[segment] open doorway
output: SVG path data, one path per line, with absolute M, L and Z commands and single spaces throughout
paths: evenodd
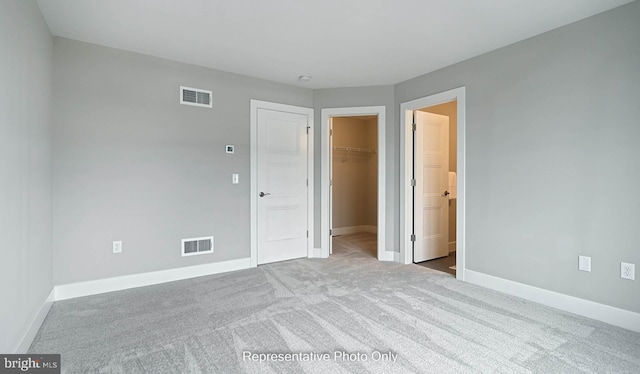
M 418 240 L 424 241 L 435 239 L 434 232 L 446 227 L 447 232 L 452 220 L 443 221 L 441 216 L 433 213 L 439 209 L 447 207 L 447 215 L 451 210 L 455 210 L 455 241 L 450 238 L 448 233 L 439 237 L 446 247 L 443 257 L 448 255 L 448 251 L 455 248 L 456 279 L 465 281 L 466 268 L 465 227 L 465 186 L 466 176 L 465 153 L 466 149 L 465 142 L 465 106 L 466 96 L 464 86 L 447 91 L 401 103 L 400 112 L 402 128 L 400 134 L 400 167 L 400 244 L 399 263 L 410 264 L 416 262 L 414 250 Z M 439 178 L 432 177 L 422 181 L 423 184 L 434 182 L 426 187 L 426 192 L 421 187 L 416 200 L 414 194 L 417 182 L 413 172 L 424 168 L 414 166 L 414 129 L 419 125 L 413 119 L 423 120 L 427 113 L 423 108 L 430 108 L 455 101 L 455 110 L 456 128 L 455 161 L 451 160 L 456 168 L 442 167 L 447 174 L 441 173 Z M 451 170 L 456 172 L 455 183 L 455 202 L 450 203 L 449 180 L 447 173 Z M 431 210 L 432 216 L 439 216 L 439 220 L 422 213 L 423 222 L 416 225 L 415 218 L 416 209 L 415 202 L 419 208 Z M 442 140 L 436 141 L 440 136 L 435 136 L 436 132 L 431 127 L 431 135 L 422 139 L 430 148 L 437 144 L 445 144 Z M 441 136 L 450 133 L 446 132 L 439 132 Z M 426 158 L 423 152 L 422 161 Z M 418 174 L 418 178 L 424 177 Z
M 414 188 L 414 233 L 416 237 L 413 248 L 413 263 L 456 276 L 456 212 L 457 188 L 457 100 L 418 109 L 414 114 L 414 122 L 416 126 L 414 133 L 414 178 L 416 182 Z
M 368 116 L 338 116 L 330 118 L 331 160 L 330 164 L 331 168 L 330 176 L 331 184 L 330 202 L 331 208 L 331 254 L 353 255 L 377 258 L 377 247 L 378 173 L 378 128 L 378 116 L 373 114 Z
M 314 253 L 314 257 L 330 257 L 334 235 L 344 236 L 358 233 L 365 237 L 362 244 L 370 248 L 369 253 L 381 261 L 394 261 L 394 249 L 386 250 L 386 199 L 385 174 L 386 162 L 385 129 L 386 123 L 384 106 L 365 107 L 325 108 L 321 110 L 321 221 L 320 230 L 321 248 Z M 341 190 L 334 203 L 333 190 L 337 181 Z M 336 176 L 341 179 L 333 181 L 334 164 L 338 168 Z M 350 191 L 351 187 L 361 192 L 356 196 Z M 335 142 L 334 133 L 340 138 Z M 359 183 L 360 187 L 355 187 L 354 183 Z

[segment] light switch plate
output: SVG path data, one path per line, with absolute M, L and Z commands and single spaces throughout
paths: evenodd
M 234 184 L 238 184 L 239 182 L 239 174 L 232 174 L 232 183 Z
M 113 244 L 113 253 L 121 253 L 122 251 L 122 241 L 114 241 Z
M 579 270 L 587 272 L 591 272 L 591 257 L 585 256 L 579 256 Z

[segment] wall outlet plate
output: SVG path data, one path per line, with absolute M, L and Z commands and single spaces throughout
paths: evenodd
M 114 241 L 113 244 L 113 253 L 121 253 L 122 251 L 122 241 Z
M 591 272 L 591 257 L 585 256 L 579 256 L 579 269 L 580 271 Z
M 235 149 L 234 145 L 226 145 L 225 148 L 226 153 L 229 154 L 233 154 L 235 150 Z
M 621 278 L 631 280 L 635 280 L 635 264 L 621 262 L 621 275 L 620 273 Z

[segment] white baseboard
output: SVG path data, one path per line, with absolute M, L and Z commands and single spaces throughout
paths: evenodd
M 23 354 L 27 352 L 49 311 L 54 301 L 55 295 L 55 288 L 53 288 L 48 296 L 45 300 L 38 313 L 37 313 L 23 337 L 14 350 L 14 354 Z
M 378 260 L 381 261 L 395 261 L 395 253 L 397 252 L 389 251 L 383 251 L 381 255 L 379 255 Z
M 457 251 L 456 250 L 456 241 L 453 241 L 448 243 L 448 249 L 449 253 Z
M 630 311 L 591 301 L 520 283 L 467 269 L 465 275 L 465 281 L 488 288 L 562 310 L 637 332 L 640 332 L 640 313 Z
M 377 233 L 377 228 L 376 226 L 368 225 L 361 225 L 359 226 L 354 226 L 337 228 L 333 228 L 332 231 L 333 235 L 344 235 L 356 233 L 363 232 Z
M 60 285 L 55 287 L 55 301 L 64 300 L 79 297 L 104 293 L 158 284 L 174 281 L 239 270 L 250 268 L 250 258 L 240 259 L 186 267 L 122 276 L 91 281 Z
M 312 251 L 311 256 L 310 254 L 309 258 L 322 258 L 322 249 L 320 248 L 314 248 Z

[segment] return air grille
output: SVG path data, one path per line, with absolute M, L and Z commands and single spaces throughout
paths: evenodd
M 212 92 L 207 90 L 197 89 L 188 87 L 180 86 L 180 102 L 181 104 L 212 108 Z
M 182 256 L 187 256 L 196 255 L 200 254 L 213 253 L 214 247 L 214 241 L 213 237 L 203 237 L 199 238 L 182 239 Z

